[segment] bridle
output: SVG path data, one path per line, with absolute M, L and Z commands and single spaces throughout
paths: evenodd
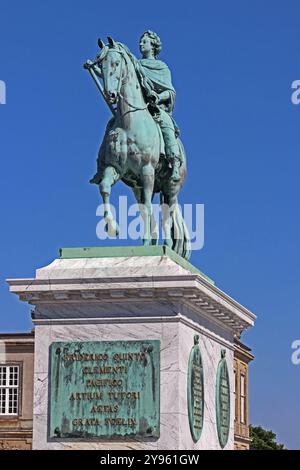
M 122 57 L 120 68 L 120 77 L 118 87 L 116 94 L 117 96 L 116 103 L 118 103 L 119 98 L 120 98 L 125 101 L 127 105 L 133 109 L 135 111 L 148 109 L 148 104 L 147 102 L 146 106 L 141 108 L 134 105 L 128 102 L 128 100 L 122 95 L 121 90 L 122 85 L 125 83 L 128 78 L 129 77 L 122 77 L 123 67 L 123 61 L 127 64 L 125 51 L 124 53 L 123 51 L 116 49 L 107 49 L 103 55 L 103 57 L 101 57 L 102 53 L 100 56 L 97 62 L 100 65 L 102 61 L 106 56 L 109 51 L 109 50 L 113 50 L 115 52 L 119 53 Z M 132 111 L 127 111 L 127 112 L 123 114 L 126 114 Z

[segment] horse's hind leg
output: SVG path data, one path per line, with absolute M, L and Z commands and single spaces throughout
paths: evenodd
M 171 233 L 172 224 L 172 220 L 170 214 L 170 210 L 169 199 L 167 195 L 161 195 L 161 202 L 162 220 L 162 224 L 165 238 L 164 239 L 164 245 L 166 245 L 170 248 L 172 249 L 172 245 L 173 245 Z
M 144 222 L 144 237 L 143 242 L 144 246 L 148 246 L 152 243 L 151 232 L 152 203 L 152 199 L 154 184 L 154 167 L 150 164 L 148 164 L 142 167 L 142 182 L 143 186 L 142 191 L 142 197 L 141 214 L 143 218 Z
M 104 216 L 106 224 L 105 228 L 106 228 L 109 236 L 114 237 L 118 236 L 119 230 L 118 225 L 113 216 L 110 206 L 110 199 L 111 187 L 119 180 L 119 175 L 113 166 L 109 166 L 105 168 L 103 173 L 103 177 L 99 185 L 99 189 L 103 200 L 104 206 Z
M 151 238 L 151 243 L 152 245 L 156 245 L 158 244 L 159 232 L 158 226 L 152 209 L 151 216 L 150 224 Z M 133 189 L 136 199 L 139 205 L 140 213 L 142 214 L 143 207 L 142 206 L 142 202 L 143 198 L 142 193 L 142 188 L 137 187 Z M 153 200 L 153 194 L 152 196 L 151 200 L 152 198 Z
M 162 199 L 164 203 L 161 205 L 162 213 L 162 223 L 165 237 L 164 244 L 173 249 L 176 243 L 178 243 L 177 237 L 180 236 L 180 229 L 177 225 L 175 214 L 178 209 L 178 202 L 177 195 L 179 191 L 178 185 L 172 185 L 172 190 L 168 191 L 168 193 L 163 195 Z M 173 238 L 175 233 L 175 239 Z
M 151 233 L 151 244 L 154 245 L 158 245 L 159 231 L 158 227 L 157 222 L 153 213 L 153 211 L 152 209 L 150 225 Z

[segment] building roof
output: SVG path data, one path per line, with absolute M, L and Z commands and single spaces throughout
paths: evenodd
M 12 340 L 17 339 L 15 340 L 27 339 L 27 340 L 31 338 L 34 339 L 34 330 L 30 331 L 32 332 L 14 332 L 4 333 L 0 333 L 0 340 Z

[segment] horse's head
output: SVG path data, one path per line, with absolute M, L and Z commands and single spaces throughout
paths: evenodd
M 118 43 L 115 42 L 112 38 L 108 37 L 108 45 L 104 46 L 104 47 L 99 57 L 99 61 L 101 68 L 105 93 L 108 101 L 112 104 L 116 104 L 118 100 L 119 94 L 124 76 L 125 71 L 124 62 L 124 53 Z

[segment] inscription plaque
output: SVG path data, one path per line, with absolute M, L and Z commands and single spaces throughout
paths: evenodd
M 160 340 L 147 340 L 143 341 L 112 341 L 90 342 L 55 342 L 50 345 L 50 410 L 49 437 L 57 439 L 84 439 L 130 437 L 144 438 L 158 438 L 160 425 Z
M 228 369 L 225 356 L 226 356 L 226 350 L 221 350 L 221 359 L 218 365 L 217 373 L 216 390 L 216 410 L 217 428 L 219 441 L 222 448 L 227 444 L 228 439 L 229 435 L 230 423 L 230 386 Z
M 196 443 L 200 438 L 203 426 L 204 410 L 204 386 L 203 367 L 201 354 L 199 346 L 199 335 L 194 335 L 194 345 L 190 353 L 188 367 L 187 395 L 188 403 L 188 412 L 190 429 L 193 440 Z

